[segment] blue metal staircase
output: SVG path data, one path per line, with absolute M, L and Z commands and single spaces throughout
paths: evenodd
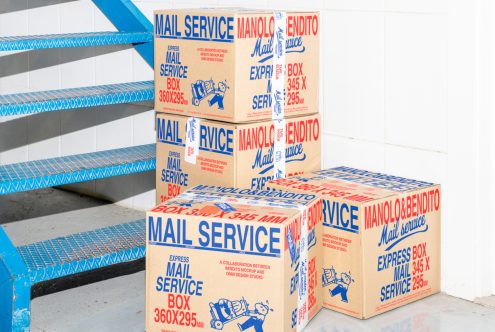
M 145 220 L 140 220 L 26 245 L 15 247 L 5 231 L 0 226 L 0 331 L 29 331 L 30 315 L 31 287 L 40 283 L 143 258 L 145 242 Z M 0 195 L 92 180 L 148 171 L 155 169 L 155 143 L 111 150 L 4 165 L 0 165 Z M 25 36 L 0 37 L 0 52 L 55 48 L 89 47 L 130 43 L 152 68 L 153 66 L 153 26 L 130 0 L 92 0 L 95 4 L 117 28 L 118 32 L 96 32 Z M 48 91 L 0 95 L 0 116 L 7 116 L 56 111 L 69 111 L 74 109 L 154 100 L 153 80 Z

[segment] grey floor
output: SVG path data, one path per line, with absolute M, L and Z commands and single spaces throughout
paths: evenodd
M 32 301 L 32 331 L 144 331 L 144 316 L 145 294 L 144 272 L 116 278 L 37 298 Z M 76 232 L 102 227 L 127 220 L 134 220 L 143 216 L 143 212 L 103 203 L 97 200 L 58 190 L 46 190 L 0 197 L 0 222 L 16 245 L 23 244 Z M 486 307 L 442 294 L 439 294 L 365 321 L 358 320 L 323 309 L 304 331 L 313 332 L 381 331 L 385 332 L 432 331 L 495 331 L 495 308 Z

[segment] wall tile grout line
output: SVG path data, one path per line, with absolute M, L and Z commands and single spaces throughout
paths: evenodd
M 440 154 L 447 155 L 447 151 L 442 151 L 426 149 L 422 148 L 405 145 L 388 143 L 384 143 L 377 141 L 371 140 L 352 137 L 335 134 L 325 133 L 323 134 L 327 135 L 327 136 L 350 141 L 367 143 L 392 147 L 396 147 L 408 149 L 416 151 L 419 151 L 435 153 Z

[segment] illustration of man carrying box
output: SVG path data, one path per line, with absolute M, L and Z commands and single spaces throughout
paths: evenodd
M 256 303 L 253 310 L 249 310 L 249 304 L 244 298 L 232 301 L 227 299 L 221 299 L 217 302 L 214 303 L 210 302 L 210 313 L 212 317 L 210 324 L 211 327 L 217 330 L 223 330 L 224 325 L 243 317 L 250 317 L 242 323 L 237 323 L 237 325 L 241 331 L 246 331 L 253 328 L 255 332 L 263 332 L 263 325 L 265 318 L 269 311 L 273 311 L 268 305 L 261 302 Z
M 340 278 L 337 277 L 337 273 L 333 266 L 329 269 L 323 268 L 322 281 L 323 287 L 329 287 L 334 286 L 329 291 L 332 297 L 340 294 L 341 298 L 341 301 L 347 303 L 348 301 L 347 293 L 350 285 L 354 280 L 351 277 L 350 273 L 344 273 L 346 272 L 340 274 Z
M 207 101 L 210 107 L 217 104 L 218 110 L 223 110 L 224 106 L 223 102 L 224 96 L 228 87 L 226 81 L 222 81 L 218 83 L 218 88 L 215 87 L 215 83 L 212 79 L 204 81 L 205 80 L 198 80 L 193 84 L 191 84 L 192 92 L 192 105 L 199 106 L 200 102 L 204 99 L 213 94 L 213 97 Z
M 259 302 L 255 304 L 255 311 L 249 311 L 248 314 L 251 317 L 241 324 L 239 322 L 238 326 L 241 331 L 245 331 L 253 326 L 255 332 L 263 332 L 263 324 L 266 316 L 270 310 L 269 306 Z

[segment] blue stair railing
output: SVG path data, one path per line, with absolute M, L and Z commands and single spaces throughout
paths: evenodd
M 29 331 L 31 292 L 32 286 L 48 281 L 114 265 L 139 260 L 145 256 L 145 227 L 144 220 L 120 224 L 95 230 L 16 247 L 1 226 L 0 229 L 0 331 Z M 155 144 L 137 146 L 5 165 L 0 165 L 0 195 L 86 181 L 155 170 Z M 151 23 L 130 0 L 92 0 L 95 4 L 117 28 L 118 32 L 96 32 L 24 36 L 0 37 L 0 51 L 13 51 L 56 48 L 67 48 L 124 44 L 131 44 L 149 65 L 153 68 L 153 28 Z M 45 112 L 64 111 L 83 108 L 154 100 L 154 81 L 143 81 L 45 91 L 0 95 L 0 116 L 22 115 Z

